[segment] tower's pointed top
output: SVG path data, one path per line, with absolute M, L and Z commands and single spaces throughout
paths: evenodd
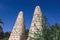
M 40 6 L 36 6 L 36 9 L 40 9 Z
M 37 14 L 42 15 L 41 9 L 40 6 L 36 6 L 34 13 L 36 15 Z
M 18 18 L 23 18 L 23 11 L 20 11 L 18 15 Z
M 20 17 L 24 16 L 23 15 L 23 11 L 20 11 L 19 14 Z
M 19 14 L 23 14 L 23 11 L 20 11 Z

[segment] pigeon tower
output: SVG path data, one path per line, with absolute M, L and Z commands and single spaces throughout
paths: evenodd
M 23 13 L 24 12 L 20 11 L 16 21 L 14 25 L 13 29 L 9 38 L 9 40 L 26 40 L 26 36 L 25 29 L 24 20 Z
M 42 27 L 42 21 L 43 17 L 42 19 L 42 14 L 41 10 L 39 6 L 36 6 L 33 17 L 31 25 L 29 32 L 28 39 L 26 40 L 31 40 L 30 37 L 34 37 L 34 31 L 35 33 L 37 29 L 36 28 L 40 29 L 40 30 L 44 29 Z

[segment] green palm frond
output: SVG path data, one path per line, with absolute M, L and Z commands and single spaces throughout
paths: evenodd
M 4 24 L 3 20 L 1 19 L 0 18 L 0 23 L 3 24 Z

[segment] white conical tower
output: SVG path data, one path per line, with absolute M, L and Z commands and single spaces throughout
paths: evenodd
M 41 10 L 39 6 L 36 6 L 33 17 L 31 25 L 29 32 L 28 39 L 26 40 L 31 40 L 30 37 L 34 38 L 32 37 L 34 37 L 34 32 L 36 32 L 37 28 L 41 30 L 44 28 L 42 28 L 43 22 L 42 24 L 43 19 L 42 21 L 43 17 L 42 19 L 42 14 Z
M 24 20 L 23 13 L 24 12 L 20 11 L 16 21 L 12 31 L 10 36 L 9 39 L 10 40 L 26 40 L 25 29 Z

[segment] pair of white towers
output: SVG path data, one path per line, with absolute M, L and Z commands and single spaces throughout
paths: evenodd
M 12 31 L 10 36 L 8 40 L 24 40 L 30 40 L 30 37 L 29 36 L 34 37 L 34 34 L 35 30 L 36 32 L 36 26 L 37 28 L 42 30 L 43 29 L 42 26 L 42 21 L 43 17 L 42 19 L 42 14 L 41 10 L 39 6 L 36 6 L 33 17 L 31 25 L 31 27 L 30 27 L 28 38 L 26 39 L 26 33 L 25 29 L 24 22 L 23 12 L 21 11 L 20 11 L 16 21 Z M 30 33 L 34 33 L 33 34 L 30 34 Z

